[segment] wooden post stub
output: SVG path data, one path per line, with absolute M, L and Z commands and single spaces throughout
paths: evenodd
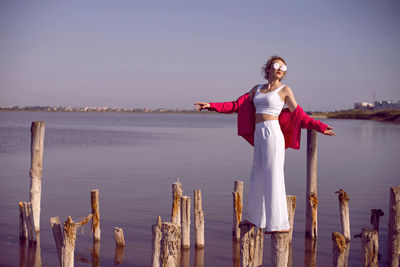
M 19 236 L 20 240 L 25 240 L 28 238 L 28 234 L 27 225 L 25 218 L 26 218 L 25 212 L 24 203 L 20 201 L 19 204 Z
M 378 266 L 378 256 L 379 246 L 378 237 L 378 233 L 376 230 L 363 228 L 362 231 L 362 266 L 367 267 L 373 267 Z
M 287 195 L 286 198 L 287 202 L 287 206 L 288 216 L 290 226 L 289 241 L 290 245 L 292 242 L 293 231 L 294 225 L 294 220 L 296 205 L 296 196 L 292 195 Z
M 307 130 L 307 175 L 306 198 L 306 215 L 305 234 L 306 238 L 317 239 L 317 224 L 318 226 L 317 217 L 317 188 L 317 153 L 318 147 L 317 136 L 317 132 L 314 130 Z
M 181 199 L 181 232 L 182 230 L 181 236 L 182 240 L 181 244 L 184 249 L 190 248 L 190 223 L 191 225 L 190 218 L 190 214 L 191 200 L 189 196 L 182 196 Z
M 100 222 L 99 201 L 99 190 L 97 189 L 93 189 L 95 190 L 91 190 L 91 207 L 93 216 L 92 219 L 92 223 L 91 230 L 93 234 L 93 241 L 100 241 L 101 237 Z
M 347 246 L 346 243 L 347 242 L 344 236 L 338 232 L 332 232 L 332 242 L 333 266 L 336 267 L 344 267 L 348 264 L 347 263 L 345 259 L 345 251 Z
M 347 193 L 342 189 L 339 189 L 341 190 L 334 192 L 338 194 L 339 205 L 341 222 L 342 229 L 342 233 L 348 243 L 351 239 L 350 228 L 349 207 L 349 197 Z
M 125 246 L 125 242 L 124 238 L 123 229 L 121 228 L 115 227 L 114 230 L 114 235 L 117 248 L 118 247 L 123 247 Z
M 234 191 L 232 192 L 233 202 L 233 217 L 232 234 L 236 239 L 238 242 L 240 239 L 240 229 L 239 225 L 242 220 L 243 202 L 243 189 L 244 185 L 243 181 L 238 180 L 234 182 Z
M 29 203 L 24 203 L 25 212 L 27 229 L 28 235 L 28 239 L 30 243 L 35 242 L 36 242 L 36 233 L 34 225 L 34 221 L 31 202 L 27 202 Z
M 180 206 L 182 194 L 183 192 L 181 183 L 178 181 L 172 184 L 172 205 L 171 218 L 171 222 L 176 224 L 180 226 L 181 224 L 181 210 Z
M 161 247 L 160 264 L 163 267 L 178 267 L 180 264 L 181 237 L 181 231 L 180 226 L 174 223 L 170 222 L 164 222 L 161 227 L 162 235 Z
M 256 235 L 254 226 L 252 226 L 248 224 L 243 224 L 240 228 L 241 237 L 240 238 L 240 255 L 241 267 L 251 267 L 255 265 L 255 235 Z
M 64 238 L 62 250 L 63 260 L 62 259 L 63 267 L 73 267 L 74 265 L 74 253 L 76 237 L 76 232 L 77 228 L 75 223 L 70 216 L 69 216 L 66 221 L 65 221 L 63 226 Z
M 271 236 L 271 264 L 270 266 L 282 267 L 286 267 L 288 263 L 289 249 L 289 233 L 273 233 Z
M 201 190 L 194 190 L 194 210 L 195 230 L 195 246 L 198 248 L 203 248 L 205 244 L 204 241 L 204 213 L 202 207 L 202 195 Z
M 62 266 L 62 257 L 63 237 L 61 230 L 60 220 L 59 217 L 51 217 L 50 219 L 50 223 L 52 230 L 53 235 L 55 242 L 56 247 L 59 261 L 60 262 L 60 266 Z
M 379 233 L 379 229 L 380 217 L 382 217 L 384 215 L 383 211 L 380 209 L 371 209 L 371 215 L 370 222 L 372 225 L 374 230 L 377 230 Z
M 35 231 L 36 232 L 40 231 L 40 214 L 41 192 L 42 171 L 43 163 L 43 147 L 44 141 L 45 125 L 44 121 L 33 121 L 31 127 L 31 168 L 29 173 L 30 175 L 30 201 L 32 204 L 33 220 Z
M 159 215 L 157 218 L 157 223 L 153 225 L 152 226 L 152 260 L 151 258 L 152 263 L 152 267 L 159 267 L 160 265 L 160 250 L 162 234 L 161 231 L 161 224 L 162 226 L 161 218 Z
M 388 231 L 387 252 L 387 256 L 388 266 L 399 266 L 400 246 L 400 186 L 390 187 L 390 195 L 389 212 Z

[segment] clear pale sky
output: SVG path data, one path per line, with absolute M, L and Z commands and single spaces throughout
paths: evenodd
M 191 109 L 195 100 L 213 102 L 233 100 L 256 84 L 265 82 L 260 72 L 261 67 L 269 56 L 277 54 L 285 58 L 288 66 L 288 75 L 284 82 L 292 88 L 298 102 L 307 110 L 329 110 L 351 108 L 356 101 L 372 101 L 374 91 L 377 100 L 400 100 L 400 2 L 383 0 L 267 1 L 126 1 L 35 1 L 1 0 L 0 5 L 0 106 L 29 105 L 54 106 L 100 106 L 134 108 L 178 108 Z

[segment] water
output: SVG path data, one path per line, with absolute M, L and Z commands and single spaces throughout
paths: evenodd
M 18 202 L 29 200 L 30 136 L 30 123 L 35 120 L 44 120 L 46 124 L 43 171 L 40 249 L 43 266 L 57 266 L 57 255 L 49 221 L 49 217 L 58 216 L 62 222 L 69 216 L 76 220 L 90 213 L 90 190 L 98 188 L 100 192 L 100 206 L 102 238 L 100 252 L 100 264 L 105 267 L 114 265 L 115 244 L 113 234 L 114 227 L 123 227 L 126 244 L 122 266 L 149 266 L 151 257 L 151 226 L 159 215 L 166 221 L 170 220 L 171 198 L 171 184 L 180 178 L 184 193 L 193 197 L 193 189 L 202 189 L 205 218 L 205 239 L 204 266 L 233 266 L 231 233 L 232 221 L 232 193 L 234 180 L 240 179 L 245 182 L 245 201 L 252 157 L 252 147 L 236 135 L 236 116 L 207 113 L 193 114 L 68 113 L 16 112 L 0 112 L 0 209 L 2 216 L 0 224 L 0 261 L 2 266 L 15 266 L 20 258 L 20 247 L 18 235 Z M 342 187 L 350 196 L 350 222 L 352 235 L 359 233 L 363 227 L 369 227 L 370 208 L 380 208 L 386 213 L 381 219 L 380 243 L 381 265 L 386 261 L 387 222 L 389 201 L 389 187 L 400 184 L 400 167 L 398 163 L 400 156 L 400 125 L 370 121 L 344 120 L 324 120 L 335 129 L 337 137 L 319 136 L 318 169 L 319 224 L 316 262 L 317 266 L 331 266 L 331 232 L 341 230 L 336 191 Z M 286 150 L 285 172 L 287 193 L 297 196 L 293 244 L 293 266 L 309 265 L 313 261 L 305 251 L 304 226 L 306 179 L 306 131 L 303 131 L 301 150 Z M 92 243 L 89 226 L 85 226 L 83 233 L 78 231 L 76 245 L 76 266 L 87 266 L 91 264 Z M 351 243 L 349 266 L 360 266 L 361 239 L 354 239 Z M 265 236 L 264 248 L 264 266 L 269 266 L 269 236 Z M 195 262 L 194 235 L 192 230 L 191 266 Z

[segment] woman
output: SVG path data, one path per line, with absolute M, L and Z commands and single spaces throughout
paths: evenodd
M 299 149 L 301 128 L 314 129 L 326 135 L 334 136 L 333 128 L 309 117 L 296 102 L 291 88 L 280 83 L 288 70 L 284 59 L 278 56 L 272 56 L 261 69 L 268 83 L 254 86 L 249 92 L 240 97 L 236 101 L 219 103 L 196 102 L 196 111 L 206 109 L 223 113 L 238 112 L 238 134 L 245 138 L 250 144 L 254 145 L 254 155 L 249 188 L 249 205 L 247 218 L 242 223 L 254 225 L 265 229 L 265 233 L 284 232 L 290 232 L 287 210 L 284 176 L 284 164 L 285 148 Z M 289 107 L 283 110 L 285 104 Z

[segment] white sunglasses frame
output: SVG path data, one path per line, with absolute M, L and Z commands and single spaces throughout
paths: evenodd
M 280 65 L 279 63 L 275 63 L 274 62 L 273 67 L 275 70 L 280 70 L 284 72 L 288 71 L 287 70 L 287 66 L 283 64 L 284 65 Z

